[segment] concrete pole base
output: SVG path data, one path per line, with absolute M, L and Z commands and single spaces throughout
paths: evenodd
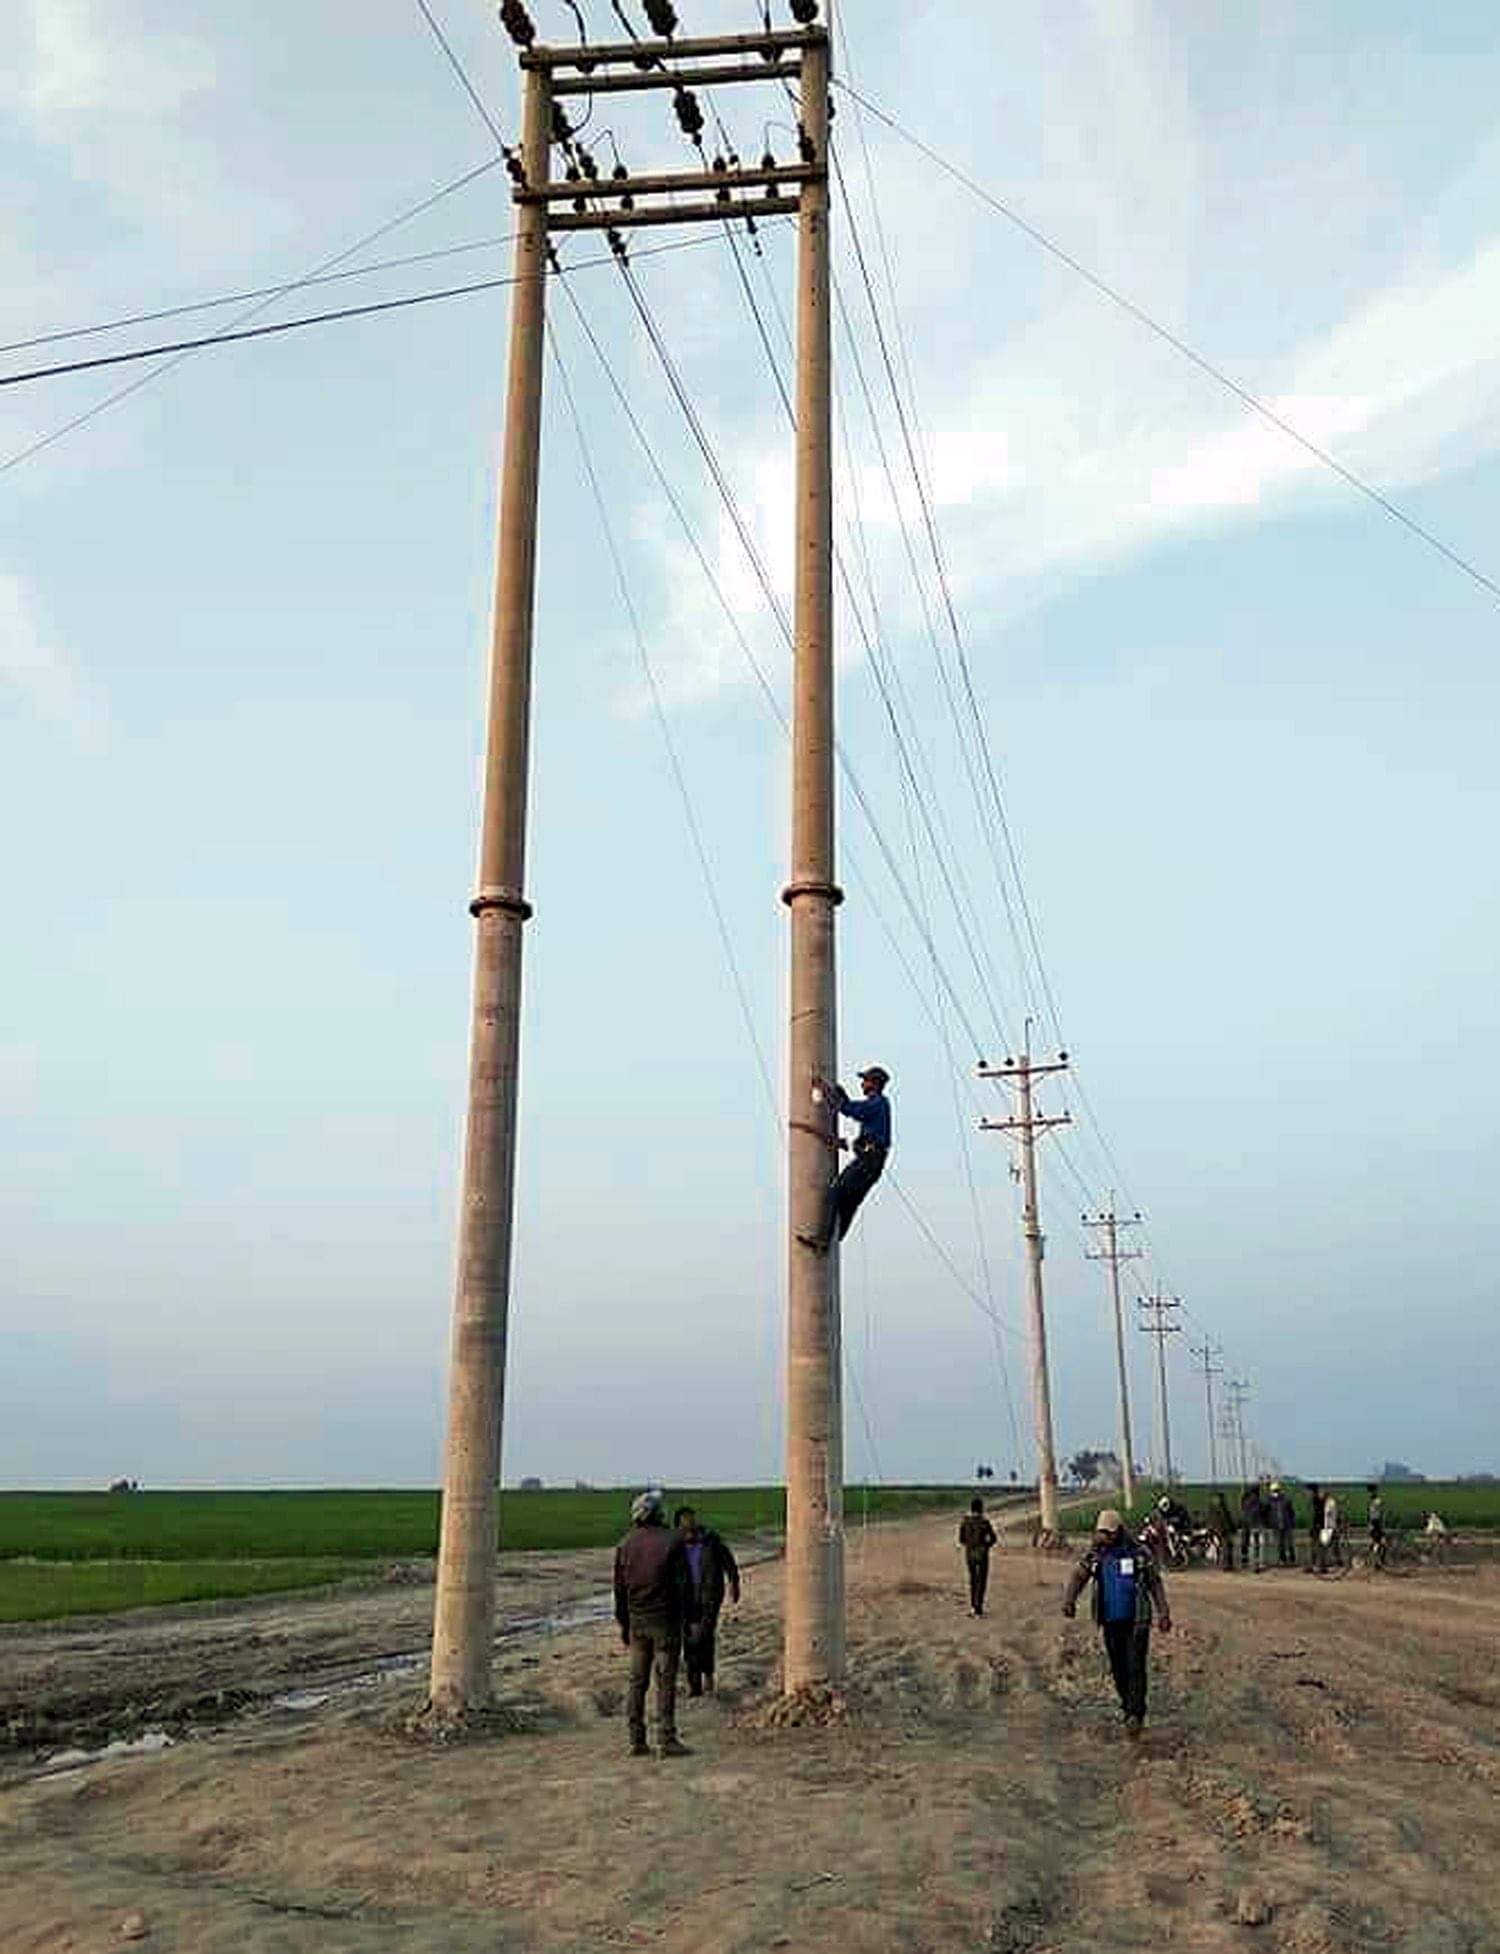
M 761 1729 L 827 1727 L 846 1721 L 850 1713 L 849 1694 L 844 1686 L 815 1682 L 777 1696 L 754 1718 L 755 1725 Z
M 402 1729 L 407 1736 L 432 1744 L 452 1744 L 488 1740 L 535 1731 L 535 1721 L 524 1718 L 515 1711 L 492 1701 L 481 1705 L 459 1705 L 440 1707 L 429 1697 L 403 1720 Z

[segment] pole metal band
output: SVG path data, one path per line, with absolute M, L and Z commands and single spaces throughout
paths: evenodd
M 523 922 L 530 919 L 534 913 L 532 905 L 519 895 L 501 889 L 485 889 L 476 894 L 469 904 L 469 912 L 476 920 L 488 911 L 498 911 L 517 918 Z
M 828 882 L 809 880 L 803 880 L 788 884 L 781 893 L 781 900 L 789 906 L 798 898 L 804 896 L 817 896 L 825 898 L 836 906 L 844 902 L 844 891 L 836 885 Z

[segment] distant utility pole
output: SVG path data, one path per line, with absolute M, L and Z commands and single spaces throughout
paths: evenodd
M 1217 1437 L 1222 1441 L 1227 1472 L 1232 1476 L 1237 1463 L 1236 1444 L 1236 1430 L 1232 1407 L 1226 1402 L 1221 1402 L 1218 1407 L 1217 1422 Z
M 1172 1313 L 1181 1308 L 1180 1299 L 1165 1297 L 1159 1286 L 1154 1296 L 1139 1298 L 1139 1305 L 1145 1316 L 1139 1329 L 1157 1339 L 1158 1389 L 1158 1414 L 1162 1445 L 1164 1482 L 1170 1487 L 1175 1478 L 1171 1449 L 1165 1352 L 1167 1336 L 1181 1332 L 1181 1325 L 1172 1319 Z
M 1139 1259 L 1143 1251 L 1120 1247 L 1119 1230 L 1139 1226 L 1142 1219 L 1138 1211 L 1128 1219 L 1117 1216 L 1113 1191 L 1108 1208 L 1094 1217 L 1086 1213 L 1082 1216 L 1084 1228 L 1102 1230 L 1104 1245 L 1100 1251 L 1086 1251 L 1087 1259 L 1105 1261 L 1109 1267 L 1117 1365 L 1123 1503 L 1128 1512 L 1135 1499 L 1132 1436 L 1119 1269 L 1121 1263 Z
M 1231 1380 L 1225 1386 L 1229 1399 L 1232 1425 L 1236 1443 L 1241 1484 L 1247 1484 L 1250 1477 L 1248 1448 L 1244 1424 L 1244 1404 L 1252 1394 L 1250 1383 L 1246 1380 Z
M 1200 1369 L 1205 1382 L 1207 1427 L 1211 1484 L 1218 1485 L 1218 1471 L 1214 1415 L 1213 1378 L 1223 1373 L 1223 1365 L 1216 1360 L 1222 1353 L 1205 1339 L 1204 1345 L 1191 1347 L 1191 1355 L 1196 1367 Z
M 981 1129 L 1005 1132 L 1019 1139 L 1023 1192 L 1023 1231 L 1027 1248 L 1033 1394 L 1037 1453 L 1041 1532 L 1045 1540 L 1059 1536 L 1058 1496 L 1045 1325 L 1042 1269 L 1044 1241 L 1039 1219 L 1035 1149 L 1036 1133 L 1072 1123 L 1069 1113 L 1044 1118 L 1034 1112 L 1032 1083 L 1035 1078 L 1068 1070 L 1068 1054 L 1060 1051 L 1055 1061 L 1037 1064 L 1030 1057 L 1031 1019 L 1026 1019 L 1026 1048 L 1019 1058 L 1007 1057 L 1001 1067 L 978 1066 L 979 1077 L 1001 1079 L 1016 1089 L 1016 1114 L 1002 1121 L 980 1120 Z
M 546 279 L 554 234 L 598 230 L 623 262 L 626 232 L 643 225 L 731 224 L 787 214 L 799 217 L 796 620 L 791 907 L 792 1105 L 807 1106 L 815 1076 L 835 1076 L 833 700 L 828 184 L 829 40 L 810 0 L 794 5 L 798 28 L 696 39 L 675 38 L 676 12 L 665 4 L 646 10 L 661 39 L 563 48 L 539 45 L 523 0 L 505 0 L 500 19 L 522 50 L 524 102 L 521 152 L 508 155 L 517 221 L 478 886 L 469 908 L 477 923 L 468 1109 L 430 1691 L 431 1715 L 451 1722 L 490 1699 L 500 1464 L 512 1237 L 523 925 L 532 912 L 524 892 L 531 676 Z M 789 1315 L 786 1688 L 840 1679 L 844 1667 L 841 1360 L 836 1256 L 820 1256 L 792 1240 Z M 798 157 L 786 164 L 699 163 L 690 170 L 602 176 L 577 141 L 565 109 L 569 99 L 667 89 L 680 129 L 701 149 L 703 114 L 693 89 L 740 83 L 800 84 Z M 837 1118 L 828 1105 L 815 1118 L 792 1121 L 791 1229 L 819 1229 Z M 554 144 L 568 156 L 567 177 L 552 168 Z

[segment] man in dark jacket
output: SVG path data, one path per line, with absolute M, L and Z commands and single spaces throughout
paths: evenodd
M 1063 1614 L 1070 1619 L 1075 1616 L 1077 1599 L 1085 1586 L 1093 1583 L 1092 1617 L 1101 1630 L 1128 1735 L 1139 1736 L 1146 1713 L 1148 1653 L 1153 1616 L 1167 1634 L 1173 1624 L 1164 1584 L 1152 1556 L 1126 1531 L 1119 1512 L 1107 1508 L 1098 1515 L 1092 1545 L 1076 1565 L 1064 1595 Z
M 645 1705 L 648 1684 L 654 1671 L 658 1753 L 662 1758 L 688 1755 L 676 1731 L 676 1686 L 683 1628 L 691 1609 L 686 1556 L 680 1536 L 666 1527 L 661 1496 L 648 1490 L 633 1501 L 631 1511 L 632 1529 L 617 1546 L 614 1567 L 615 1616 L 631 1661 L 626 1710 L 632 1756 L 647 1756 Z
M 1292 1501 L 1279 1481 L 1273 1481 L 1270 1489 L 1269 1508 L 1271 1523 L 1276 1535 L 1278 1566 L 1296 1566 L 1295 1539 L 1295 1511 Z
M 1242 1571 L 1252 1569 L 1257 1574 L 1264 1570 L 1266 1535 L 1270 1525 L 1270 1517 L 1263 1487 L 1257 1482 L 1245 1485 L 1240 1502 L 1240 1546 Z
M 717 1623 L 727 1591 L 736 1607 L 740 1599 L 740 1577 L 735 1557 L 725 1541 L 714 1530 L 700 1526 L 694 1508 L 682 1506 L 674 1513 L 673 1522 L 681 1538 L 688 1569 L 690 1608 L 684 1635 L 684 1655 L 691 1697 L 714 1692 Z
M 990 1555 L 998 1540 L 994 1527 L 985 1515 L 982 1498 L 972 1498 L 969 1514 L 961 1521 L 958 1538 L 965 1555 L 969 1585 L 971 1612 L 976 1618 L 983 1616 L 989 1571 Z
M 1309 1523 L 1309 1572 L 1323 1572 L 1326 1568 L 1326 1553 L 1322 1540 L 1326 1497 L 1321 1486 L 1315 1483 L 1309 1483 L 1310 1512 Z

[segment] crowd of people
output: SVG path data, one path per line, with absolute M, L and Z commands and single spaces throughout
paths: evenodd
M 1349 1517 L 1337 1494 L 1314 1483 L 1307 1484 L 1307 1545 L 1305 1562 L 1298 1557 L 1298 1509 L 1281 1481 L 1267 1477 L 1245 1485 L 1233 1507 L 1222 1490 L 1214 1490 L 1200 1521 L 1176 1494 L 1162 1495 L 1141 1526 L 1141 1541 L 1161 1565 L 1182 1567 L 1199 1560 L 1213 1563 L 1223 1570 L 1259 1573 L 1268 1569 L 1303 1566 L 1314 1574 L 1346 1569 L 1351 1559 Z M 1367 1484 L 1368 1562 L 1377 1569 L 1386 1564 L 1391 1544 L 1380 1487 L 1374 1483 Z M 1424 1534 L 1431 1543 L 1446 1535 L 1446 1527 L 1436 1512 L 1425 1515 Z

